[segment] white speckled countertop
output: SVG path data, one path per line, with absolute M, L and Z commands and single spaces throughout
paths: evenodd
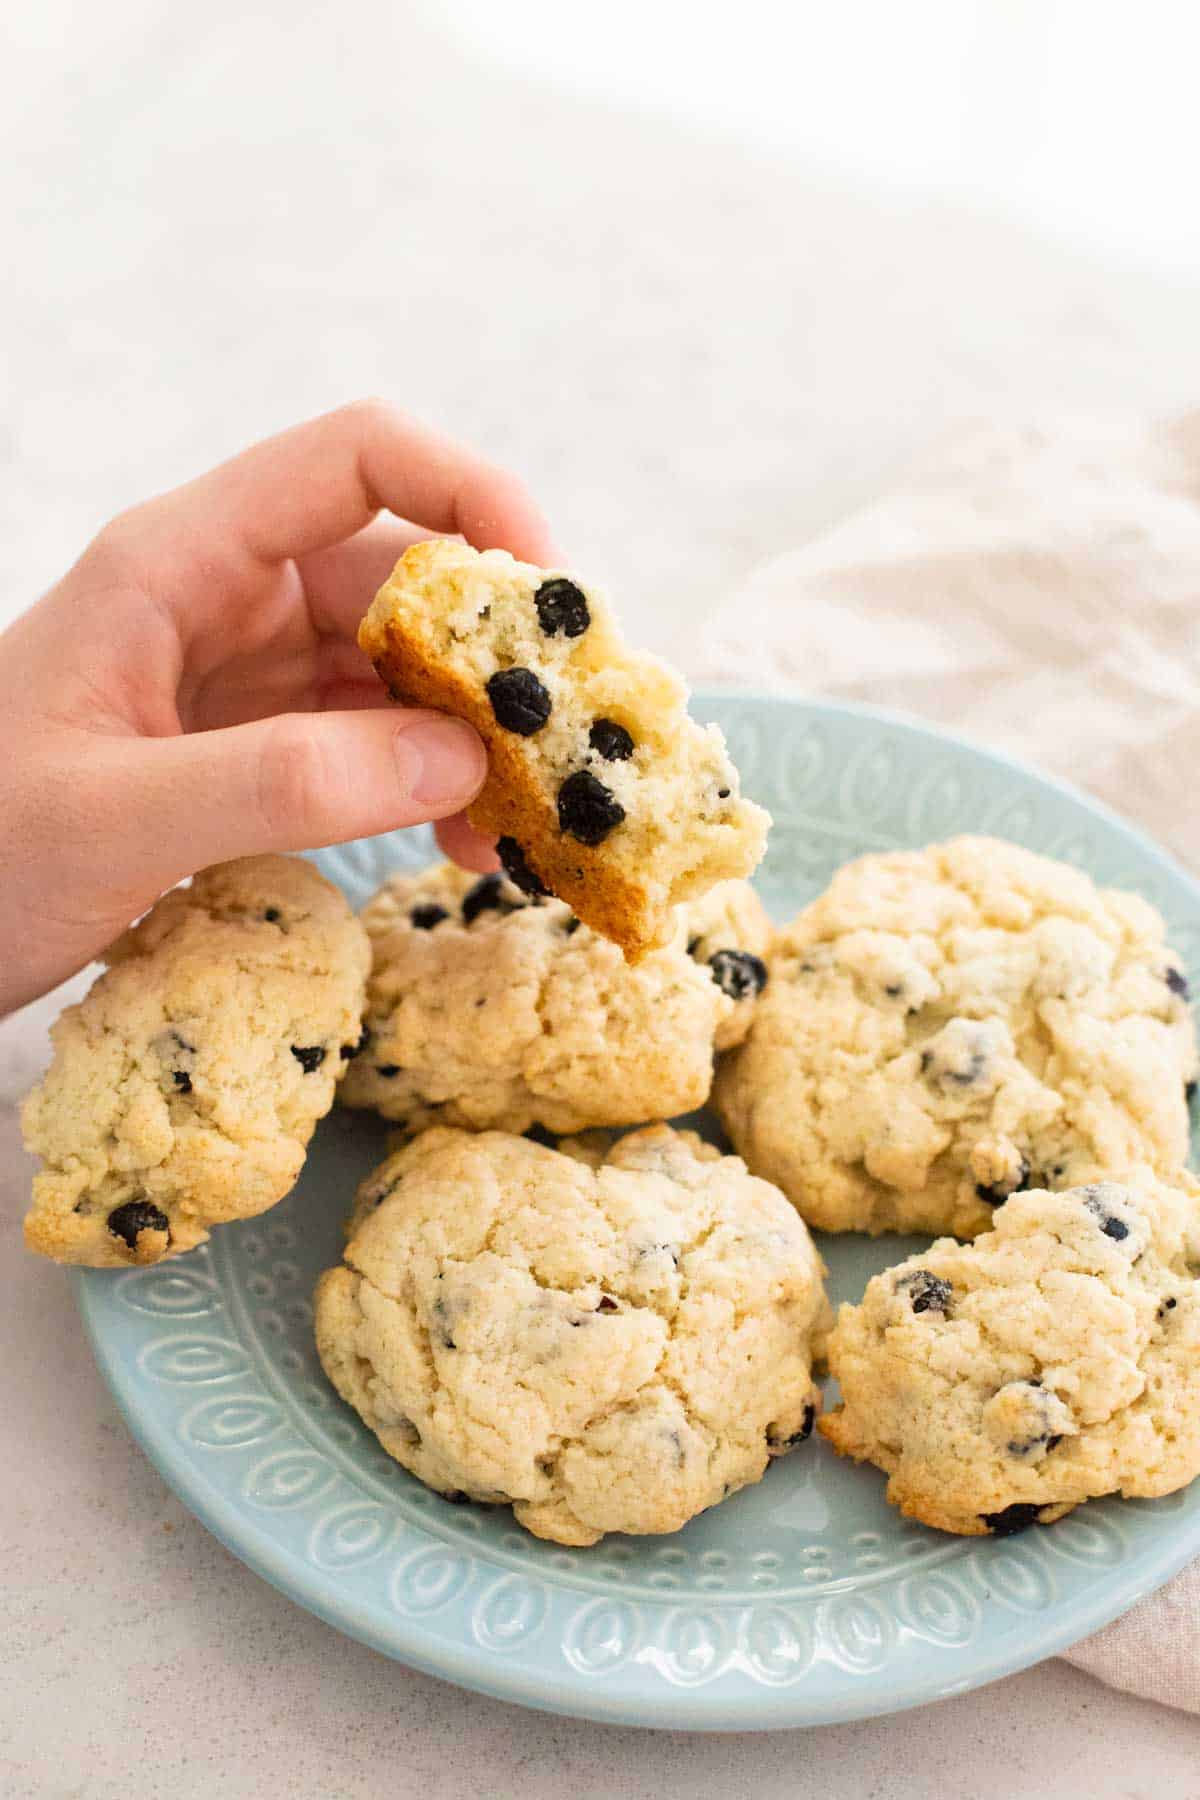
M 1180 284 L 1102 270 L 1016 228 L 931 203 L 873 195 L 721 140 L 486 75 L 415 4 L 175 9 L 129 0 L 90 10 L 51 0 L 22 22 L 0 96 L 8 152 L 0 167 L 17 279 L 0 302 L 11 369 L 3 415 L 0 622 L 35 595 L 112 509 L 185 476 L 262 432 L 358 393 L 379 391 L 510 461 L 533 482 L 573 556 L 611 581 L 638 636 L 684 661 L 694 619 L 753 566 L 859 499 L 907 453 L 962 418 L 1184 406 L 1200 392 L 1196 295 Z M 0 1105 L 0 1450 L 7 1476 L 0 1488 L 0 1790 L 7 1796 L 473 1795 L 601 1797 L 829 1794 L 998 1796 L 1197 1794 L 1194 1720 L 1112 1692 L 1058 1662 L 916 1714 L 821 1731 L 706 1740 L 557 1721 L 461 1693 L 350 1643 L 246 1572 L 178 1504 L 134 1446 L 93 1369 L 63 1274 L 22 1255 L 18 1225 L 27 1174 L 11 1105 Z M 29 1021 L 0 1026 L 0 1103 L 7 1047 Z

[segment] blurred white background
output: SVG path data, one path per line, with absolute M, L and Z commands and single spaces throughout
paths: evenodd
M 1200 214 L 1194 194 L 1200 144 L 1195 75 L 1200 54 L 1200 13 L 1177 0 L 914 0 L 902 5 L 856 0 L 838 6 L 747 0 L 730 7 L 610 0 L 602 7 L 568 9 L 555 0 L 448 0 L 444 9 L 467 43 L 482 45 L 501 66 L 522 68 L 588 94 L 625 99 L 691 121 L 711 122 L 752 142 L 813 157 L 873 182 L 953 192 L 1090 247 L 1171 270 L 1200 271 Z
M 47 583 L 111 510 L 190 474 L 257 435 L 358 393 L 379 391 L 511 462 L 532 481 L 579 565 L 611 578 L 648 642 L 686 658 L 692 619 L 751 569 L 870 492 L 897 462 L 961 420 L 1070 411 L 1165 410 L 1194 401 L 1199 378 L 1194 8 L 1021 0 L 862 0 L 841 6 L 749 0 L 727 9 L 623 0 L 594 9 L 535 0 L 362 0 L 354 6 L 250 0 L 171 8 L 159 0 L 39 0 L 7 11 L 11 49 L 0 70 L 0 185 L 10 272 L 2 303 L 4 374 L 0 606 L 10 613 Z

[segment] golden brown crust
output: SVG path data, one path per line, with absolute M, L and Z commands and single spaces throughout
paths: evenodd
M 671 1116 L 704 1104 L 711 1087 L 714 1050 L 736 1044 L 746 1033 L 758 998 L 754 990 L 735 998 L 722 987 L 721 955 L 760 957 L 769 939 L 770 923 L 749 883 L 725 881 L 676 909 L 674 940 L 632 966 L 618 946 L 580 923 L 561 900 L 526 901 L 512 884 L 441 863 L 414 875 L 398 872 L 388 880 L 360 915 L 374 949 L 366 1018 L 367 1046 L 350 1061 L 340 1087 L 342 1105 L 370 1107 L 415 1133 L 432 1123 L 523 1132 L 536 1123 L 555 1134 Z
M 491 708 L 471 685 L 445 668 L 432 667 L 424 650 L 393 620 L 377 621 L 368 616 L 359 631 L 359 644 L 372 660 L 394 701 L 439 709 L 469 720 L 488 749 L 489 769 L 484 786 L 468 810 L 469 821 L 484 835 L 510 836 L 520 844 L 530 867 L 550 892 L 567 902 L 582 921 L 620 946 L 629 961 L 637 961 L 664 940 L 664 926 L 672 922 L 647 910 L 644 891 L 600 851 L 563 836 L 556 813 L 530 775 L 511 734 L 499 728 Z
M 896 1483 L 889 1477 L 887 1499 L 907 1518 L 912 1518 L 928 1527 L 956 1535 L 986 1536 L 993 1535 L 983 1516 L 976 1512 L 954 1509 L 932 1494 L 915 1495 L 898 1490 Z M 816 1422 L 818 1432 L 825 1437 L 839 1454 L 860 1462 L 879 1462 L 878 1453 L 860 1445 L 848 1427 L 846 1409 L 840 1405 L 835 1411 L 820 1415 Z M 1038 1523 L 1049 1526 L 1076 1509 L 1073 1503 L 1047 1504 L 1039 1509 Z
M 1095 886 L 1083 872 L 998 839 L 964 837 L 918 850 L 871 854 L 839 868 L 828 888 L 772 941 L 770 978 L 745 1043 L 718 1071 L 713 1100 L 733 1143 L 754 1170 L 787 1191 L 809 1224 L 823 1230 L 943 1232 L 966 1238 L 991 1227 L 997 1202 L 1021 1184 L 1074 1185 L 1145 1159 L 1170 1169 L 1187 1153 L 1185 1085 L 1196 1074 L 1196 1030 L 1183 997 L 1178 955 L 1165 943 L 1163 921 L 1144 900 Z M 969 1042 L 974 1061 L 953 1063 Z
M 111 1268 L 153 1265 L 167 1254 L 168 1238 L 165 1232 L 143 1230 L 137 1234 L 133 1249 L 126 1248 L 122 1240 L 103 1230 L 101 1221 L 94 1223 L 85 1232 L 77 1218 L 47 1208 L 30 1212 L 25 1218 L 23 1232 L 25 1245 L 31 1252 L 64 1264 Z M 169 1242 L 171 1255 L 179 1255 L 207 1241 L 210 1234 L 206 1226 L 196 1219 L 177 1217 L 172 1224 Z

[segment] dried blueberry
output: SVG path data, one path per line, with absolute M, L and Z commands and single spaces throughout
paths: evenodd
M 996 1513 L 981 1513 L 979 1516 L 994 1536 L 1005 1537 L 1022 1532 L 1039 1522 L 1040 1505 L 1025 1503 L 1015 1503 Z
M 940 1055 L 929 1049 L 923 1050 L 920 1059 L 921 1072 L 941 1081 L 948 1081 L 959 1087 L 969 1087 L 978 1082 L 988 1068 L 988 1055 L 986 1049 L 978 1044 L 969 1049 L 964 1059 L 955 1062 L 948 1059 L 945 1048 L 949 1048 L 951 1057 L 960 1046 L 944 1047 Z
M 1162 1320 L 1168 1312 L 1175 1309 L 1178 1303 L 1177 1298 L 1173 1296 L 1167 1298 L 1160 1303 L 1157 1312 L 1157 1319 Z
M 1166 984 L 1171 992 L 1187 1003 L 1190 999 L 1190 986 L 1187 978 L 1181 971 L 1173 967 L 1169 967 L 1165 973 Z
M 521 892 L 536 897 L 546 896 L 549 891 L 529 864 L 522 847 L 513 837 L 503 836 L 497 840 L 496 850 L 505 872 L 510 880 Z
M 542 582 L 534 596 L 541 631 L 547 636 L 553 637 L 561 632 L 566 638 L 575 638 L 584 634 L 590 625 L 590 613 L 585 595 L 577 585 L 565 578 L 555 577 Z
M 1034 1391 L 1032 1400 L 1023 1408 L 1027 1418 L 1027 1436 L 1008 1440 L 1006 1448 L 1011 1457 L 1027 1458 L 1040 1448 L 1049 1454 L 1062 1439 L 1063 1433 L 1049 1430 L 1049 1421 L 1057 1404 L 1055 1395 L 1046 1395 L 1041 1378 L 1035 1377 L 1022 1382 L 1009 1384 L 1011 1388 L 1024 1387 Z
M 620 1310 L 617 1302 L 610 1296 L 606 1294 L 602 1294 L 596 1308 L 596 1312 L 607 1313 L 616 1312 Z
M 565 922 L 563 926 L 564 935 L 572 935 L 580 928 L 581 922 L 578 917 L 571 915 Z
M 968 1086 L 974 1084 L 983 1073 L 986 1066 L 986 1058 L 983 1052 L 974 1052 L 966 1068 L 961 1070 L 947 1071 L 948 1078 L 961 1085 Z
M 171 1027 L 154 1041 L 154 1047 L 167 1065 L 167 1071 L 176 1090 L 181 1094 L 190 1094 L 192 1090 L 192 1072 L 188 1065 L 189 1060 L 195 1056 L 195 1046 L 186 1039 L 178 1029 Z M 183 1067 L 177 1066 L 182 1061 Z
M 559 790 L 557 803 L 560 828 L 587 846 L 599 846 L 626 817 L 625 809 L 606 786 L 588 771 L 582 770 L 569 776 Z
M 136 1250 L 139 1233 L 149 1231 L 169 1233 L 169 1220 L 161 1210 L 146 1200 L 133 1200 L 119 1206 L 109 1213 L 107 1220 L 108 1231 L 123 1241 L 130 1250 Z
M 610 719 L 602 718 L 592 722 L 589 733 L 589 744 L 604 760 L 617 761 L 627 761 L 634 751 L 634 739 L 625 727 Z
M 897 1285 L 908 1292 L 912 1311 L 917 1314 L 932 1310 L 948 1316 L 953 1292 L 952 1284 L 928 1270 L 919 1269 L 906 1276 Z
M 464 923 L 469 924 L 481 913 L 487 910 L 495 910 L 504 914 L 516 910 L 516 904 L 505 895 L 503 877 L 498 873 L 491 873 L 481 877 L 468 891 L 462 902 L 462 914 Z
M 1007 1450 L 1010 1455 L 1020 1458 L 1028 1457 L 1037 1449 L 1043 1447 L 1048 1454 L 1062 1439 L 1063 1433 L 1046 1433 L 1024 1440 L 1010 1440 L 1007 1445 Z
M 677 1244 L 665 1243 L 648 1245 L 638 1251 L 638 1260 L 642 1261 L 648 1258 L 663 1255 L 669 1255 L 674 1266 L 678 1268 L 680 1257 L 680 1248 Z
M 449 916 L 448 909 L 436 903 L 422 903 L 412 909 L 409 916 L 411 924 L 417 929 L 430 930 Z
M 453 1350 L 457 1348 L 452 1332 L 452 1322 L 449 1308 L 444 1298 L 438 1297 L 432 1304 L 432 1314 L 437 1323 L 442 1344 L 447 1349 Z M 437 1278 L 440 1281 L 444 1279 L 444 1274 L 439 1274 Z
M 291 1053 L 297 1060 L 305 1073 L 314 1072 L 324 1061 L 326 1054 L 325 1047 L 318 1045 L 314 1046 L 300 1047 L 294 1045 L 290 1047 Z
M 552 711 L 550 695 L 544 685 L 532 671 L 522 667 L 515 667 L 495 672 L 486 684 L 494 715 L 503 728 L 523 736 L 533 735 L 547 723 Z
M 340 1047 L 339 1054 L 342 1061 L 349 1061 L 364 1051 L 368 1046 L 371 1040 L 371 1032 L 365 1024 L 357 1041 L 353 1043 L 343 1043 Z
M 1121 1242 L 1129 1236 L 1130 1229 L 1127 1223 L 1112 1212 L 1104 1200 L 1102 1188 L 1097 1187 L 1084 1188 L 1084 1203 L 1087 1209 L 1095 1218 L 1104 1234 L 1115 1242 Z
M 1015 1179 L 1009 1186 L 1002 1182 L 993 1185 L 977 1184 L 975 1192 L 978 1198 L 986 1204 L 992 1206 L 999 1206 L 1014 1193 L 1026 1191 L 1031 1185 L 1031 1170 L 1027 1159 L 1022 1155 L 1020 1167 Z
M 811 1435 L 815 1424 L 816 1412 L 815 1406 L 808 1402 L 804 1409 L 801 1425 L 798 1431 L 783 1439 L 775 1438 L 768 1436 L 767 1445 L 769 1453 L 773 1455 L 780 1455 L 806 1441 Z
M 748 952 L 732 949 L 723 949 L 716 952 L 709 960 L 710 971 L 722 992 L 737 1002 L 761 992 L 767 983 L 768 971 L 762 959 Z

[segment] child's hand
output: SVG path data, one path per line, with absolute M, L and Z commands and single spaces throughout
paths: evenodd
M 392 709 L 354 638 L 359 619 L 403 548 L 423 535 L 460 533 L 475 547 L 504 547 L 534 562 L 554 561 L 545 525 L 520 482 L 377 403 L 364 401 L 286 432 L 199 479 L 114 519 L 52 591 L 0 638 L 0 1014 L 34 997 L 86 963 L 165 889 L 207 864 L 255 852 L 303 849 L 437 818 L 443 848 L 470 867 L 496 867 L 490 848 L 457 816 L 483 783 L 485 751 L 469 725 L 434 713 Z

